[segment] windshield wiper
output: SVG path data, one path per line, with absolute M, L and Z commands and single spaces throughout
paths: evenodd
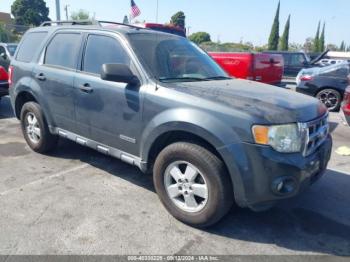
M 215 77 L 210 77 L 204 79 L 206 80 L 226 80 L 233 79 L 231 77 L 221 76 L 213 76 Z
M 163 82 L 166 81 L 180 81 L 178 82 L 185 81 L 207 81 L 211 80 L 206 78 L 190 77 L 173 77 L 165 78 L 167 77 L 161 78 L 163 77 L 159 78 L 159 81 Z

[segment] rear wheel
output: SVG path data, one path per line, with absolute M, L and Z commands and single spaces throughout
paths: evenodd
M 341 104 L 341 96 L 340 92 L 334 89 L 329 89 L 331 88 L 327 89 L 324 89 L 317 93 L 316 97 L 328 108 L 328 110 L 332 112 L 339 111 Z
M 21 125 L 23 134 L 26 141 L 30 148 L 34 151 L 40 153 L 45 153 L 54 149 L 56 146 L 58 139 L 57 135 L 52 135 L 49 130 L 46 120 L 42 112 L 40 105 L 34 102 L 28 102 L 23 105 L 21 112 Z
M 154 167 L 154 182 L 157 193 L 165 207 L 174 217 L 183 222 L 192 226 L 201 227 L 209 226 L 217 222 L 228 212 L 234 201 L 232 185 L 222 161 L 216 156 L 205 148 L 191 143 L 180 142 L 169 145 L 157 157 Z

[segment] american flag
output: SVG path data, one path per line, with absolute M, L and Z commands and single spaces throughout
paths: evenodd
M 141 13 L 140 9 L 138 7 L 135 3 L 134 0 L 131 0 L 131 17 L 134 18 L 140 15 Z

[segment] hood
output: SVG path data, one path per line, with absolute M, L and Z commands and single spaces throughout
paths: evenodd
M 310 62 L 311 65 L 313 65 L 317 63 L 319 61 L 324 58 L 329 51 L 328 49 L 322 53 L 317 57 Z
M 196 106 L 202 107 L 208 109 L 208 107 L 202 99 L 227 107 L 233 110 L 232 115 L 236 112 L 243 112 L 252 116 L 256 123 L 267 123 L 278 124 L 298 122 L 307 122 L 316 118 L 326 113 L 326 108 L 316 99 L 311 97 L 278 87 L 245 80 L 235 79 L 230 80 L 180 83 L 163 83 L 166 87 L 201 99 L 197 101 Z

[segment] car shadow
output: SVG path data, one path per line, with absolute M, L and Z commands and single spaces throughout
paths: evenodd
M 247 209 L 233 208 L 226 217 L 217 224 L 203 231 L 212 234 L 232 239 L 262 244 L 272 244 L 287 249 L 300 252 L 312 252 L 335 255 L 350 255 L 350 209 L 349 205 L 350 195 L 350 175 L 334 171 L 328 170 L 325 176 L 306 192 L 295 198 L 282 201 L 275 207 L 268 211 L 257 213 Z M 71 159 L 78 159 L 110 174 L 155 193 L 151 175 L 145 175 L 136 168 L 111 157 L 106 156 L 67 140 L 61 140 L 58 149 L 50 156 Z
M 1 97 L 0 104 L 0 119 L 5 119 L 14 117 L 14 114 L 11 105 L 9 96 L 4 96 L 6 97 Z
M 330 133 L 333 133 L 336 129 L 338 127 L 339 123 L 331 121 L 329 121 L 329 127 Z

